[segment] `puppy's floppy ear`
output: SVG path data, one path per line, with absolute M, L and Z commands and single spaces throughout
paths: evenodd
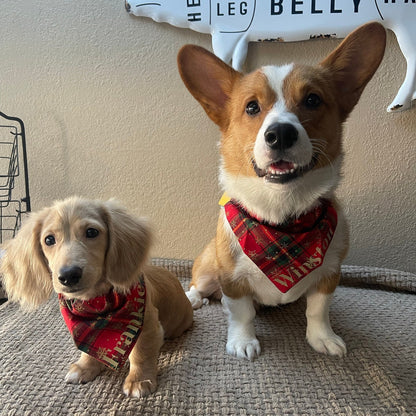
M 372 77 L 379 66 L 383 58 L 386 44 L 386 32 L 383 26 L 379 23 L 373 22 L 361 26 L 344 39 L 344 41 L 320 64 L 329 70 L 329 75 L 333 78 L 336 89 L 336 94 L 342 118 L 345 120 L 358 101 L 365 87 Z
M 36 213 L 32 213 L 14 238 L 8 241 L 2 246 L 3 256 L 0 261 L 0 271 L 1 277 L 10 300 L 18 302 L 26 309 L 33 309 L 48 299 L 53 289 L 52 281 L 47 262 L 42 250 L 40 239 L 40 235 L 44 220 L 49 212 L 49 208 Z
M 108 229 L 108 245 L 106 257 L 106 276 L 108 281 L 117 289 L 121 291 L 126 291 L 137 281 L 142 267 L 147 260 L 152 240 L 152 233 L 149 225 L 146 219 L 142 218 L 136 218 L 129 213 L 115 201 L 111 200 L 104 203 L 106 214 L 106 221 Z
M 226 105 L 229 100 L 234 84 L 237 79 L 241 78 L 242 74 L 236 71 L 213 54 L 201 47 L 194 45 L 185 45 L 180 50 L 177 57 L 179 71 L 183 81 L 186 86 L 195 99 L 199 101 L 209 117 L 223 130 L 227 127 L 227 122 Z

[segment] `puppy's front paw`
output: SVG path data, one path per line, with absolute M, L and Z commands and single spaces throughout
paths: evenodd
M 261 349 L 259 341 L 255 338 L 239 339 L 237 338 L 229 339 L 227 343 L 226 348 L 227 353 L 238 358 L 248 359 L 248 360 L 252 361 L 260 355 Z
M 330 355 L 342 357 L 346 355 L 347 351 L 346 346 L 342 338 L 333 333 L 334 334 L 326 334 L 322 336 L 316 335 L 317 334 L 307 336 L 307 340 L 313 349 L 318 352 Z
M 65 382 L 72 384 L 81 384 L 86 383 L 95 379 L 99 374 L 102 370 L 102 366 L 93 366 L 83 367 L 75 363 L 71 365 L 69 370 L 65 377 Z
M 123 390 L 126 396 L 130 396 L 140 398 L 144 397 L 154 392 L 155 392 L 157 386 L 156 381 L 148 380 L 137 381 L 131 380 L 126 379 L 125 384 L 124 382 Z

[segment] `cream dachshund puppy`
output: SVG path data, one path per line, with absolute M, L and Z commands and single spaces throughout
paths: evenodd
M 192 308 L 177 278 L 166 270 L 146 264 L 152 235 L 149 225 L 145 219 L 132 216 L 113 200 L 103 202 L 72 197 L 32 214 L 15 237 L 3 245 L 4 254 L 0 269 L 5 287 L 10 299 L 18 302 L 24 307 L 33 309 L 48 299 L 53 289 L 58 295 L 62 314 L 78 348 L 82 351 L 80 359 L 70 367 L 65 380 L 70 383 L 84 383 L 93 380 L 106 366 L 115 369 L 121 367 L 129 357 L 130 369 L 123 387 L 124 393 L 129 396 L 141 397 L 155 391 L 159 351 L 164 339 L 179 336 L 192 325 L 193 317 Z

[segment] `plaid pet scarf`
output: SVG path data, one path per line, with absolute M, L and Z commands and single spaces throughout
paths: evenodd
M 123 366 L 137 341 L 142 329 L 144 317 L 146 290 L 143 277 L 126 295 L 112 291 L 107 294 L 85 301 L 77 299 L 66 299 L 59 293 L 59 302 L 62 315 L 78 349 L 88 354 L 112 369 L 117 369 Z
M 330 201 L 322 200 L 320 206 L 290 223 L 276 226 L 267 224 L 251 216 L 235 201 L 230 200 L 223 205 L 227 219 L 244 252 L 271 281 L 281 292 L 285 293 L 312 271 L 321 265 L 336 228 L 337 222 L 337 214 Z

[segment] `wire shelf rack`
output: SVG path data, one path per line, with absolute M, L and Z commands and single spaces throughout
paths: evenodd
M 12 117 L 0 112 L 0 244 L 6 240 L 14 237 L 21 224 L 22 214 L 26 213 L 31 211 L 27 162 L 26 141 L 24 123 L 20 118 Z

